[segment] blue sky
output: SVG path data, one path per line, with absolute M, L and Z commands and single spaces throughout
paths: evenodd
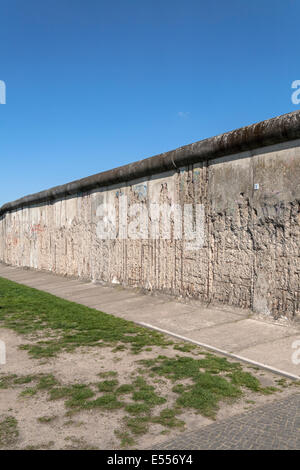
M 291 83 L 300 78 L 299 53 L 299 32 L 300 2 L 295 0 L 163 0 L 0 0 L 0 80 L 6 81 L 7 103 L 0 106 L 0 140 L 1 170 L 0 204 L 41 190 L 165 151 L 245 125 L 298 109 L 291 101 Z

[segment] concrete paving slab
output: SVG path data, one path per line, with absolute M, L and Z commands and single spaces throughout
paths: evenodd
M 276 340 L 271 342 L 267 342 L 248 348 L 239 350 L 238 354 L 244 357 L 246 357 L 252 360 L 261 362 L 261 360 L 273 367 L 283 370 L 287 370 L 296 375 L 300 376 L 300 363 L 296 364 L 294 361 L 300 361 L 300 332 L 297 334 Z M 297 347 L 292 348 L 294 341 L 299 341 L 298 345 L 294 345 Z
M 79 286 L 75 288 L 77 289 L 72 289 L 71 291 L 67 291 L 65 292 L 75 300 L 73 301 L 79 301 L 82 299 L 93 297 L 106 298 L 104 297 L 110 295 L 114 294 L 114 290 L 112 289 L 106 290 L 99 288 L 98 288 L 91 286 Z
M 59 287 L 62 285 L 60 285 L 52 280 L 53 281 L 46 279 L 41 280 L 33 279 L 34 280 L 30 279 L 29 281 L 22 279 L 24 280 L 14 280 L 14 282 L 18 282 L 22 284 L 24 284 L 30 287 L 42 290 L 50 289 L 51 287 L 52 291 L 55 287 Z
M 0 271 L 6 272 L 8 274 L 10 272 L 16 272 L 20 273 L 21 272 L 21 268 L 20 268 L 4 265 L 5 264 L 1 264 L 0 269 Z
M 9 273 L 9 276 L 4 276 L 6 277 L 13 281 L 22 283 L 21 282 L 24 280 L 26 282 L 34 282 L 39 280 L 39 279 L 36 275 L 32 275 L 30 272 L 28 275 L 28 273 L 24 275 L 23 273 Z
M 295 334 L 295 330 L 290 328 L 252 319 L 245 319 L 230 323 L 221 325 L 216 325 L 212 328 L 208 328 L 196 330 L 189 333 L 189 337 L 197 340 L 231 352 L 235 352 L 264 343 L 277 340 Z
M 160 326 L 165 329 L 171 329 L 175 332 L 182 332 L 182 334 L 204 328 L 209 328 L 218 325 L 235 322 L 243 319 L 243 317 L 237 315 L 229 312 L 216 311 L 211 308 L 203 308 L 195 307 L 179 303 L 172 302 L 168 302 L 158 306 L 155 310 L 147 308 L 143 309 L 140 316 L 140 321 L 148 322 Z M 135 320 L 135 316 L 137 312 L 133 310 L 130 315 L 130 319 Z
M 117 296 L 115 295 L 106 296 L 104 299 L 100 298 L 95 302 L 91 305 L 92 308 L 96 308 L 111 314 L 118 316 L 122 315 L 127 312 L 131 312 L 133 307 L 139 311 L 142 306 L 145 302 L 145 299 L 141 300 L 141 295 L 137 294 L 134 296 L 128 296 L 124 293 Z M 130 320 L 130 314 L 125 314 L 126 318 Z
M 60 286 L 59 283 L 52 281 L 52 282 L 47 280 L 40 284 L 39 284 L 36 282 L 33 287 L 38 289 L 45 290 L 51 293 L 53 292 L 54 294 L 55 290 L 57 290 L 61 288 L 61 284 Z M 84 286 L 82 287 L 81 284 L 77 285 L 78 284 L 73 284 L 72 286 L 68 286 L 68 284 L 65 285 L 66 289 L 65 290 L 71 289 L 71 288 L 75 291 L 73 292 L 78 292 L 81 288 L 86 288 L 86 286 Z
M 185 305 L 184 303 L 167 300 L 161 301 L 156 303 L 157 308 L 153 309 L 153 303 L 154 303 L 151 299 L 155 299 L 155 297 L 147 296 L 144 303 L 142 311 L 139 307 L 137 309 L 133 308 L 131 312 L 129 312 L 130 318 L 132 320 L 141 321 L 145 321 L 149 318 L 153 319 L 153 321 L 158 322 L 162 319 L 166 320 L 181 317 L 182 315 L 189 314 L 195 310 L 195 307 L 189 305 Z
M 69 293 L 77 289 L 78 288 L 83 285 L 83 283 L 78 281 L 79 280 L 69 280 L 69 282 L 65 284 L 51 287 L 51 286 L 52 285 L 48 284 L 47 288 L 52 291 L 54 292 L 63 293 Z
M 40 282 L 50 283 L 55 281 L 59 286 L 68 285 L 72 282 L 80 283 L 80 281 L 74 279 L 70 279 L 56 276 L 52 274 L 48 274 L 43 272 L 39 273 L 34 271 L 24 270 L 19 268 L 19 272 L 13 272 L 4 270 L 0 270 L 0 277 L 2 276 L 13 281 L 26 284 L 40 284 Z
M 93 308 L 97 308 L 107 313 L 114 314 L 118 316 L 122 316 L 128 320 L 137 321 L 141 321 L 141 318 L 144 318 L 143 311 L 145 307 L 145 302 L 147 302 L 147 306 L 150 311 L 154 312 L 159 310 L 161 305 L 164 301 L 160 299 L 153 297 L 141 295 L 139 294 L 134 297 L 126 298 L 124 297 L 122 300 L 108 301 L 103 302 L 102 300 L 95 305 L 93 305 Z

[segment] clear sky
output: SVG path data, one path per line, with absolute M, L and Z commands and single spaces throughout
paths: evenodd
M 300 4 L 299 0 L 77 0 L 0 0 L 0 80 L 5 81 L 7 89 L 6 105 L 0 104 L 0 143 L 1 167 L 0 205 L 20 197 L 187 144 L 208 137 L 300 108 L 291 101 L 291 83 L 300 78 L 299 46 Z

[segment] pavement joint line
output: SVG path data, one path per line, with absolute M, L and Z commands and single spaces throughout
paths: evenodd
M 268 340 L 265 340 L 261 342 L 259 342 L 254 346 L 258 346 L 274 342 L 292 337 L 298 334 L 300 338 L 300 335 L 299 330 L 295 330 L 295 332 L 291 333 L 281 337 Z M 208 327 L 198 328 L 191 330 L 194 332 L 200 332 L 209 328 L 212 328 L 212 326 Z M 216 326 L 221 326 L 225 324 L 235 323 L 235 321 L 231 322 L 225 323 L 220 323 L 217 325 L 213 325 Z M 249 346 L 245 348 L 240 349 L 242 350 L 242 351 L 250 348 L 253 346 Z M 233 354 L 235 353 L 231 353 L 229 354 Z
M 218 327 L 218 326 L 222 326 L 232 324 L 234 324 L 240 321 L 246 320 L 247 318 L 239 320 L 232 320 L 221 322 L 218 323 L 213 325 L 205 326 L 191 330 L 194 331 L 199 331 L 206 330 Z M 180 316 L 182 314 L 178 313 L 176 316 Z M 172 317 L 173 319 L 175 316 L 175 315 Z
M 288 334 L 284 336 L 277 338 L 272 339 L 263 341 L 264 342 L 257 343 L 257 346 L 265 344 L 273 343 L 277 341 L 283 340 L 291 337 L 296 336 L 298 335 L 300 339 L 300 334 L 299 330 L 296 330 L 296 331 L 290 334 Z M 252 346 L 246 348 L 242 348 L 242 350 L 245 350 L 251 347 Z
M 298 376 L 267 365 L 229 352 L 205 343 L 203 343 L 167 330 L 157 327 L 147 323 L 141 322 L 133 322 L 141 326 L 155 330 L 162 333 L 175 337 L 184 341 L 189 342 L 221 354 L 228 357 L 239 360 L 239 361 L 247 363 L 272 372 L 278 375 L 286 377 L 293 380 L 300 380 L 300 377 Z

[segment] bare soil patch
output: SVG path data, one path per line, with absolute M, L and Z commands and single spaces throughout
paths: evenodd
M 181 342 L 155 332 L 136 326 L 132 323 L 0 278 L 0 339 L 5 342 L 7 350 L 7 363 L 0 367 L 0 449 L 119 449 L 125 447 L 135 449 L 149 448 L 184 431 L 190 431 L 295 392 L 296 383 L 251 366 L 243 365 L 190 344 Z

